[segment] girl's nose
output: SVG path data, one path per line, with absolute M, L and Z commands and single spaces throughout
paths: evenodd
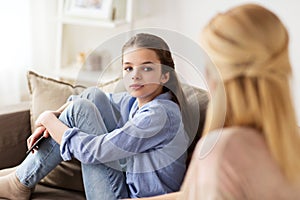
M 132 80 L 140 80 L 141 79 L 141 75 L 138 69 L 134 69 L 132 73 Z

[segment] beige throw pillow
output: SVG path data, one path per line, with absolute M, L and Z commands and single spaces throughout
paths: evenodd
M 64 104 L 69 96 L 73 94 L 78 94 L 86 88 L 82 86 L 74 86 L 70 84 L 50 78 L 45 77 L 38 74 L 30 70 L 27 75 L 29 89 L 31 96 L 31 106 L 30 110 L 31 114 L 31 129 L 34 130 L 34 123 L 37 118 L 43 111 L 48 110 L 55 110 Z M 47 185 L 60 188 L 81 191 L 83 191 L 83 186 L 81 172 L 80 162 L 74 159 L 66 162 L 65 161 L 60 164 L 43 179 L 42 178 L 41 183 Z
M 86 88 L 83 86 L 74 86 L 68 83 L 64 82 L 54 79 L 45 77 L 36 73 L 30 70 L 27 75 L 29 89 L 31 96 L 31 120 L 32 128 L 34 128 L 34 123 L 39 115 L 46 110 L 55 110 L 64 104 L 69 96 L 73 94 L 78 94 Z

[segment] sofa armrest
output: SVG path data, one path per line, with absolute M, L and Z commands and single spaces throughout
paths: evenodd
M 0 165 L 0 169 L 14 166 L 19 164 L 25 157 L 25 153 L 27 148 L 26 145 L 26 140 L 31 133 L 30 122 L 30 102 L 25 102 L 15 105 L 8 106 L 0 109 Z

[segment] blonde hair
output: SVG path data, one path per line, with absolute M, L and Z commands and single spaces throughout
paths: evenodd
M 232 9 L 213 18 L 210 22 L 204 29 L 202 33 L 202 43 L 204 48 L 219 71 L 223 82 L 226 95 L 226 104 L 227 108 L 224 121 L 224 127 L 235 126 L 248 126 L 258 129 L 263 135 L 272 155 L 279 165 L 285 175 L 290 181 L 294 182 L 300 181 L 300 141 L 299 137 L 296 117 L 291 96 L 289 83 L 292 69 L 289 61 L 288 50 L 288 44 L 289 38 L 286 28 L 275 14 L 263 7 L 255 4 L 246 4 Z M 219 121 L 214 123 L 214 115 L 206 121 L 206 130 L 211 130 L 222 126 Z M 219 102 L 225 99 L 219 99 Z

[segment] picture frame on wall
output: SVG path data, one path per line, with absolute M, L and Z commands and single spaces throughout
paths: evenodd
M 97 19 L 106 20 L 110 20 L 112 19 L 113 11 L 113 0 L 65 0 L 64 13 L 66 16 L 75 17 L 80 17 Z

